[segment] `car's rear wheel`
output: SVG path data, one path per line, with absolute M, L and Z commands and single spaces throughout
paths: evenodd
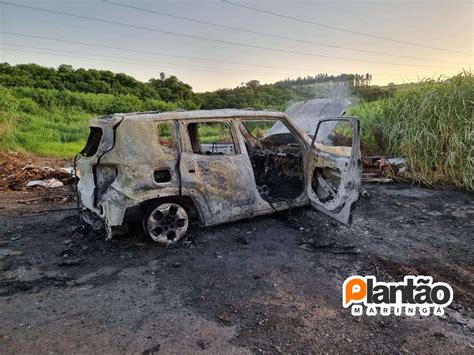
M 177 242 L 185 236 L 189 223 L 188 215 L 183 207 L 175 203 L 162 203 L 151 208 L 144 218 L 143 223 L 145 232 L 155 241 L 162 246 L 168 246 Z

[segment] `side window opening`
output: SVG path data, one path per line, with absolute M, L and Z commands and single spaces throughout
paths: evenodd
M 254 137 L 258 139 L 263 139 L 273 126 L 276 122 L 271 120 L 267 120 L 265 121 L 244 121 L 243 124 L 248 132 Z
M 85 148 L 81 152 L 83 156 L 88 157 L 95 155 L 99 147 L 100 143 L 102 139 L 103 133 L 102 129 L 98 127 L 90 127 L 90 133 L 87 140 Z
M 262 198 L 267 201 L 288 200 L 292 200 L 300 196 L 304 190 L 303 163 L 302 164 L 303 155 L 302 148 L 292 133 L 288 129 L 287 133 L 272 135 L 267 134 L 274 125 L 284 123 L 279 120 L 242 120 L 240 127 L 253 169 L 257 188 Z
M 330 119 L 320 122 L 313 145 L 321 151 L 333 155 L 338 156 L 342 159 L 349 159 L 352 153 L 353 135 L 353 126 L 351 121 L 338 119 Z M 323 167 L 316 167 L 313 173 L 311 185 L 313 190 L 316 194 L 321 202 L 329 202 L 335 198 L 340 188 L 343 172 L 336 168 L 321 166 Z
M 170 121 L 164 121 L 156 124 L 156 132 L 160 146 L 166 151 L 173 152 L 176 150 L 176 142 L 175 127 L 174 122 Z
M 334 154 L 345 156 L 350 156 L 353 138 L 353 130 L 351 122 L 340 120 L 330 120 L 328 121 L 324 121 L 320 123 L 318 131 L 314 140 L 314 144 L 319 148 L 330 152 Z
M 188 132 L 190 139 L 193 153 L 203 155 L 232 155 L 236 154 L 235 143 L 230 126 L 224 122 L 200 122 L 196 123 L 192 123 L 188 124 Z

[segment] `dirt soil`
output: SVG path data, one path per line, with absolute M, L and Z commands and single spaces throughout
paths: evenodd
M 1 192 L 0 200 L 0 354 L 39 353 L 200 353 L 349 353 L 473 353 L 474 198 L 472 194 L 456 190 L 433 190 L 397 184 L 365 186 L 370 196 L 361 199 L 351 227 L 341 226 L 308 207 L 291 211 L 293 219 L 282 213 L 211 228 L 193 228 L 187 241 L 174 248 L 161 249 L 152 242 L 130 235 L 106 241 L 103 231 L 91 231 L 81 225 L 74 202 L 50 196 L 71 196 L 70 187 L 46 190 Z M 448 282 L 454 288 L 454 300 L 444 317 L 397 316 L 354 317 L 341 306 L 341 287 L 345 278 L 353 274 L 378 276 L 379 280 L 400 280 L 407 274 L 432 275 L 435 280 Z

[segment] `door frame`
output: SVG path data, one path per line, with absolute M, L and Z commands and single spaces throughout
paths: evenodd
M 247 174 L 253 173 L 251 164 L 247 154 L 242 152 L 239 135 L 236 130 L 233 117 L 214 117 L 210 118 L 199 118 L 179 121 L 179 129 L 182 150 L 180 156 L 180 173 L 182 194 L 191 197 L 200 211 L 204 225 L 214 225 L 253 216 L 255 210 L 256 189 L 252 176 Z M 234 143 L 234 154 L 222 155 L 210 155 L 194 153 L 192 148 L 191 137 L 189 136 L 188 125 L 195 123 L 225 123 L 229 128 Z
M 307 192 L 311 205 L 316 209 L 344 224 L 350 224 L 352 221 L 352 215 L 359 197 L 362 179 L 362 165 L 360 147 L 360 142 L 361 136 L 359 119 L 355 117 L 345 117 L 333 117 L 320 119 L 317 124 L 315 132 L 308 151 L 307 166 Z M 322 123 L 329 121 L 342 121 L 351 122 L 352 128 L 352 147 L 350 156 L 346 157 L 319 148 L 314 144 L 320 127 Z M 331 201 L 325 202 L 320 201 L 312 186 L 314 172 L 317 167 L 327 167 L 340 170 L 341 180 L 335 196 Z
M 291 200 L 289 205 L 286 200 L 278 199 L 272 202 L 272 204 L 262 198 L 256 186 L 256 181 L 254 173 L 252 168 L 252 180 L 255 185 L 257 200 L 256 212 L 255 215 L 261 215 L 271 213 L 277 211 L 283 211 L 290 208 L 308 205 L 308 199 L 306 189 L 306 162 L 305 158 L 309 149 L 309 142 L 311 138 L 303 132 L 292 122 L 290 118 L 285 115 L 284 117 L 278 116 L 243 116 L 238 118 L 235 123 L 237 132 L 240 136 L 239 142 L 242 144 L 241 150 L 245 153 L 251 165 L 250 157 L 245 142 L 246 139 L 241 129 L 240 125 L 245 122 L 266 121 L 280 122 L 288 129 L 288 133 L 292 135 L 301 149 L 302 155 L 302 165 L 303 187 L 302 193 L 297 197 Z M 246 127 L 243 128 L 248 131 Z M 256 139 L 254 136 L 252 139 Z

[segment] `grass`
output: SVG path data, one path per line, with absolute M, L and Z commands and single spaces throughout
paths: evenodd
M 198 126 L 198 132 L 199 138 L 201 143 L 207 144 L 220 143 L 228 143 L 232 142 L 232 138 L 230 132 L 230 127 L 225 124 L 217 122 L 211 123 L 200 123 Z
M 412 178 L 416 181 L 431 185 L 449 184 L 464 188 L 470 191 L 474 191 L 474 79 L 472 72 L 464 72 L 449 79 L 430 82 L 399 92 L 392 98 L 361 104 L 351 109 L 349 114 L 360 116 L 363 130 L 363 150 L 369 154 L 392 154 L 405 156 L 412 170 Z
M 19 102 L 11 93 L 9 90 L 4 89 L 0 88 L 0 149 L 13 150 L 14 148 L 14 134 L 18 126 L 18 122 L 20 121 Z
M 72 109 L 55 109 L 50 111 L 42 110 L 33 114 L 23 114 L 12 137 L 13 150 L 29 152 L 39 156 L 60 158 L 73 156 L 82 149 L 86 141 L 88 132 L 87 127 L 91 114 Z
M 126 112 L 156 110 L 165 111 L 177 109 L 177 103 L 169 103 L 155 99 L 147 99 L 143 100 L 131 95 L 120 95 L 81 93 L 48 89 L 20 88 L 0 88 L 0 149 L 23 152 L 45 157 L 67 158 L 73 156 L 82 149 L 87 139 L 88 130 L 87 126 L 91 118 L 116 112 Z

